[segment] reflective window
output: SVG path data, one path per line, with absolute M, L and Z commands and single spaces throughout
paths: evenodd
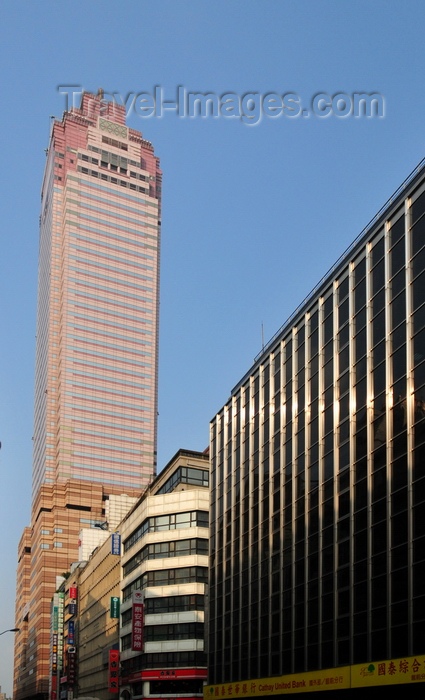
M 381 260 L 372 270 L 372 293 L 375 294 L 384 286 L 385 280 L 385 267 L 384 260 Z

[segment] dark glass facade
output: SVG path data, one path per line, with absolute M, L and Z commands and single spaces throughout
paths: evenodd
M 211 565 L 209 599 L 208 682 L 213 684 L 321 669 L 425 653 L 425 174 L 422 169 L 407 181 L 402 191 L 396 195 L 264 350 L 211 423 Z

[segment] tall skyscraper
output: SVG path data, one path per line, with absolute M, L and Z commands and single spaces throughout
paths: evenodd
M 140 132 L 125 126 L 125 108 L 104 100 L 101 91 L 96 95 L 83 93 L 81 107 L 65 112 L 61 121 L 53 121 L 41 196 L 34 427 L 33 482 L 31 528 L 26 528 L 20 545 L 17 584 L 16 625 L 20 630 L 15 641 L 15 698 L 46 698 L 50 664 L 50 601 L 56 585 L 56 575 L 66 572 L 78 556 L 78 533 L 82 527 L 106 526 L 110 495 L 138 496 L 156 472 L 159 250 L 161 219 L 161 171 L 152 146 Z

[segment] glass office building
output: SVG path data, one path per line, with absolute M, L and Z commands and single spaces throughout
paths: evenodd
M 425 400 L 425 165 L 423 161 L 263 350 L 211 423 L 211 556 L 209 634 L 209 683 L 218 684 L 362 664 L 372 660 L 415 657 L 421 669 L 425 669 Z

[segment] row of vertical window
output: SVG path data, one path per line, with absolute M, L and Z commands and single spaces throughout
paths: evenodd
M 369 273 L 364 257 L 353 265 L 353 290 L 349 298 L 349 278 L 345 277 L 317 310 L 270 359 L 251 380 L 234 389 L 232 401 L 212 425 L 212 505 L 211 636 L 212 672 L 219 681 L 246 676 L 248 667 L 254 677 L 306 669 L 307 659 L 311 668 L 407 654 L 407 625 L 413 630 L 413 654 L 423 647 L 417 621 L 425 620 L 425 599 L 422 584 L 425 568 L 423 510 L 425 496 L 425 404 L 421 395 L 425 384 L 424 339 L 425 301 L 425 193 L 420 220 L 416 203 L 412 206 L 410 307 L 406 307 L 405 219 L 400 217 L 389 230 L 390 252 L 386 268 L 384 238 L 377 240 L 371 248 Z M 406 308 L 413 311 L 412 358 L 406 356 Z M 408 365 L 412 365 L 416 394 L 408 396 L 406 373 Z M 407 425 L 413 418 L 414 453 L 408 453 Z M 391 279 L 391 295 L 385 296 L 386 269 Z M 323 344 L 323 367 L 319 370 L 319 339 Z M 393 391 L 391 404 L 384 400 L 386 389 Z M 368 338 L 372 349 L 370 360 L 366 360 Z M 366 310 L 367 295 L 371 289 L 370 311 Z M 248 622 L 252 640 L 243 634 Z M 356 590 L 350 599 L 351 576 Z M 387 467 L 387 445 L 392 459 Z M 389 619 L 394 631 L 386 633 Z M 273 409 L 286 403 L 286 411 Z M 367 400 L 370 388 L 374 404 Z M 370 315 L 370 334 L 365 329 Z M 337 463 L 344 473 L 335 473 Z M 333 413 L 338 398 L 338 413 Z M 410 608 L 410 584 L 413 595 Z
M 208 540 L 200 538 L 194 538 L 190 539 L 185 539 L 166 542 L 152 543 L 145 546 L 126 563 L 123 567 L 123 574 L 125 578 L 144 561 L 154 559 L 174 557 L 199 555 L 208 556 Z
M 118 197 L 120 201 L 124 199 L 140 204 L 144 204 L 158 210 L 158 202 L 140 198 L 122 191 L 119 192 L 103 185 L 88 181 L 83 181 L 78 178 L 68 174 L 68 180 L 73 181 L 96 190 L 104 192 L 111 197 L 111 203 L 115 203 L 114 197 Z
M 111 176 L 103 172 L 99 172 L 98 170 L 92 170 L 88 168 L 81 166 L 77 166 L 77 171 L 90 176 L 118 185 L 118 184 L 122 187 L 128 188 L 131 190 L 139 192 L 145 195 L 155 197 L 153 188 L 139 186 L 131 182 L 119 179 L 117 177 Z M 55 176 L 55 179 L 61 180 L 62 178 Z
M 129 166 L 140 167 L 140 163 L 129 159 L 126 157 L 91 146 L 89 150 L 98 153 L 100 157 L 100 166 L 105 168 L 109 167 L 112 171 L 119 172 L 122 174 L 127 174 L 128 168 Z M 99 165 L 99 158 L 96 158 L 83 153 L 78 153 L 78 159 L 97 165 Z M 143 174 L 130 171 L 130 176 L 144 181 L 148 181 L 150 177 Z
M 143 590 L 148 587 L 187 584 L 185 583 L 199 583 L 206 584 L 208 581 L 208 567 L 193 566 L 195 567 L 184 567 L 176 569 L 163 569 L 155 571 L 149 571 L 145 573 L 123 589 L 123 603 L 131 598 L 133 591 L 139 590 Z
M 179 467 L 158 491 L 158 494 L 163 494 L 171 492 L 175 489 L 178 484 L 182 483 L 207 488 L 209 484 L 209 471 L 192 467 Z
M 151 614 L 163 614 L 193 611 L 204 611 L 205 605 L 205 595 L 194 594 L 192 595 L 164 596 L 153 598 L 145 598 L 144 603 L 144 611 L 146 615 Z M 123 627 L 132 621 L 132 607 L 121 614 L 121 623 Z
M 132 546 L 149 532 L 154 532 L 194 527 L 198 527 L 209 528 L 209 515 L 208 511 L 190 511 L 180 513 L 155 516 L 145 519 L 143 522 L 123 543 L 124 553 L 128 551 Z
M 203 639 L 204 635 L 204 623 L 187 623 L 159 625 L 145 625 L 144 630 L 144 642 L 151 642 L 175 640 Z M 124 651 L 131 648 L 132 635 L 128 634 L 121 638 L 121 649 Z

